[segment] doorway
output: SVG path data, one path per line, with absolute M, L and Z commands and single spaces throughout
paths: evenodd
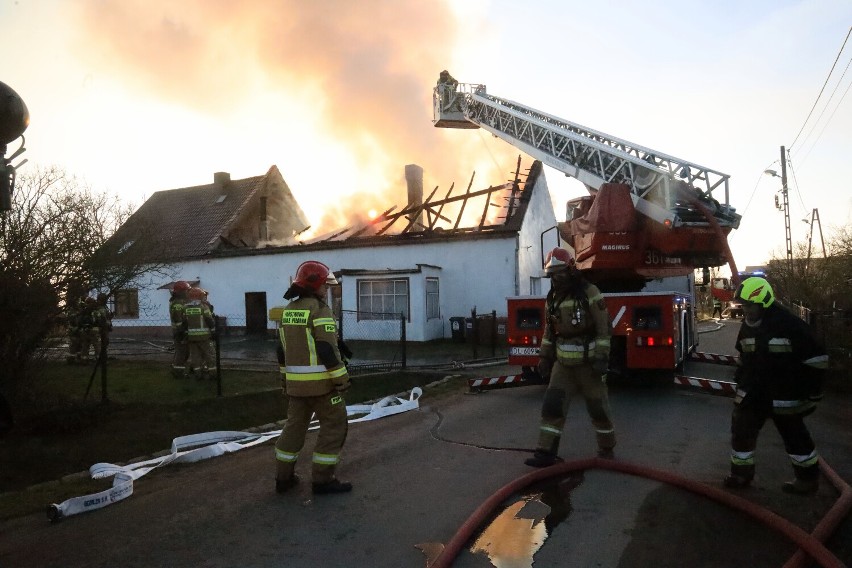
M 267 330 L 267 305 L 266 292 L 246 292 L 245 297 L 246 329 L 246 334 L 265 334 Z

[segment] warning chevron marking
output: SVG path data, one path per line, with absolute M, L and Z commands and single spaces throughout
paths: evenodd
M 486 378 L 469 379 L 468 382 L 470 390 L 481 390 L 486 388 L 510 385 L 516 386 L 521 383 L 525 382 L 522 375 L 508 375 L 504 376 Z
M 674 377 L 674 383 L 679 385 L 695 387 L 721 394 L 732 395 L 736 393 L 736 384 L 730 382 L 699 378 L 676 375 Z
M 737 356 L 713 354 L 712 353 L 694 352 L 690 356 L 690 360 L 715 363 L 729 365 L 737 365 L 739 359 Z

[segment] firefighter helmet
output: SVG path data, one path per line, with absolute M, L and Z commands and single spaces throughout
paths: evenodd
M 758 277 L 749 277 L 742 282 L 738 288 L 735 296 L 742 301 L 757 304 L 765 308 L 769 307 L 773 304 L 775 299 L 773 290 L 769 283 L 764 278 Z
M 317 261 L 305 261 L 298 268 L 293 283 L 302 288 L 312 291 L 317 291 L 323 284 L 336 284 L 337 282 L 330 270 L 325 264 Z
M 206 297 L 206 292 L 202 288 L 196 287 L 190 287 L 187 294 L 190 300 L 204 300 Z
M 185 281 L 181 280 L 174 283 L 173 288 L 172 288 L 174 292 L 184 292 L 189 291 L 191 287 L 189 283 Z
M 548 275 L 561 270 L 571 268 L 575 266 L 575 260 L 569 251 L 561 247 L 557 247 L 548 252 L 545 261 L 545 273 Z

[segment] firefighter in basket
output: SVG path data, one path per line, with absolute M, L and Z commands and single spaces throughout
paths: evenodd
M 337 326 L 331 309 L 326 302 L 329 285 L 337 285 L 337 280 L 326 265 L 315 261 L 308 261 L 301 264 L 291 285 L 283 296 L 289 301 L 283 312 L 280 327 L 279 361 L 284 367 L 288 407 L 287 421 L 275 445 L 276 463 L 276 492 L 283 493 L 298 484 L 299 479 L 294 472 L 298 456 L 304 444 L 311 417 L 315 414 L 319 422 L 319 431 L 312 457 L 312 488 L 314 494 L 341 493 L 351 491 L 353 484 L 337 479 L 335 472 L 348 429 L 348 420 L 346 406 L 342 393 L 351 386 L 348 372 L 338 348 Z
M 549 377 L 549 385 L 544 396 L 538 445 L 533 457 L 524 462 L 531 467 L 547 467 L 560 461 L 558 450 L 569 404 L 573 395 L 580 394 L 585 398 L 587 410 L 595 429 L 599 456 L 611 459 L 616 442 L 609 402 L 606 382 L 612 327 L 602 294 L 596 286 L 585 280 L 575 266 L 574 258 L 566 249 L 556 247 L 547 254 L 544 274 L 551 279 L 551 287 L 546 299 L 546 312 L 547 322 L 540 350 L 539 371 L 545 380 Z
M 828 356 L 806 323 L 775 302 L 774 292 L 766 279 L 751 277 L 744 280 L 737 289 L 735 298 L 742 303 L 744 317 L 737 339 L 736 348 L 741 359 L 735 375 L 737 386 L 731 422 L 731 457 L 730 474 L 724 480 L 724 485 L 733 489 L 749 486 L 755 474 L 755 451 L 759 433 L 767 419 L 771 419 L 782 438 L 793 468 L 794 480 L 784 483 L 782 490 L 796 494 L 811 494 L 818 490 L 818 454 L 811 436 L 804 422 L 804 417 L 812 413 L 821 397 L 825 370 L 828 365 Z

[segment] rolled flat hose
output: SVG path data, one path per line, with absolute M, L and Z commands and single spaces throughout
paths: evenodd
M 463 524 L 447 544 L 429 568 L 448 568 L 464 546 L 478 529 L 502 502 L 529 485 L 548 478 L 563 476 L 572 472 L 593 469 L 611 470 L 651 479 L 672 485 L 712 499 L 747 514 L 784 535 L 801 548 L 784 567 L 798 566 L 805 558 L 803 551 L 825 568 L 845 568 L 844 564 L 824 546 L 817 536 L 828 536 L 849 510 L 849 487 L 821 461 L 821 466 L 841 492 L 842 496 L 817 527 L 813 535 L 807 534 L 804 530 L 776 514 L 745 499 L 722 490 L 657 469 L 624 462 L 594 457 L 562 463 L 535 471 L 518 478 L 504 486 L 483 502 Z M 844 490 L 838 485 L 838 481 L 845 486 Z

